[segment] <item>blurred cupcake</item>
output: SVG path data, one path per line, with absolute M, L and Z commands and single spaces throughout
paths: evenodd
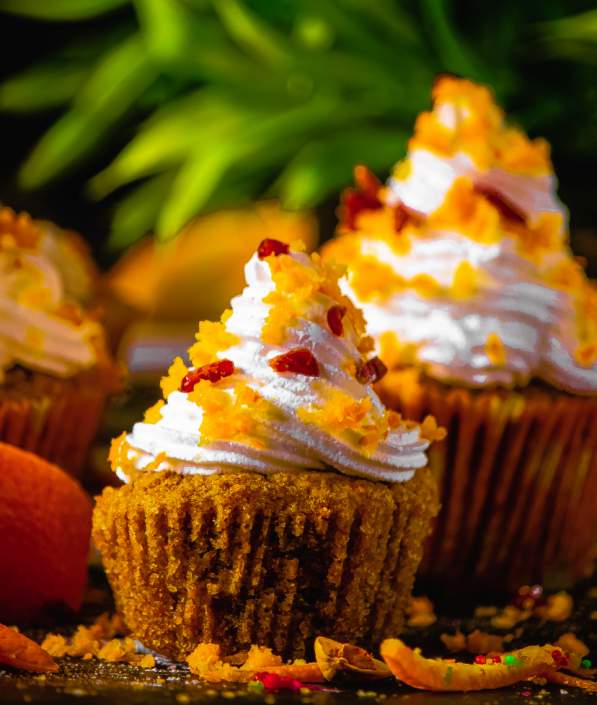
M 73 235 L 3 207 L 0 211 L 0 440 L 40 455 L 75 475 L 80 473 L 89 446 L 96 432 L 107 396 L 120 387 L 120 372 L 107 354 L 101 325 L 83 310 L 78 300 L 89 298 L 93 290 L 93 275 L 88 258 Z
M 426 448 L 441 432 L 430 417 L 421 427 L 387 411 L 370 385 L 384 370 L 378 358 L 365 359 L 361 351 L 370 349 L 360 312 L 341 294 L 333 269 L 277 240 L 264 240 L 245 268 L 247 286 L 218 323 L 201 322 L 196 343 L 189 349 L 190 368 L 178 357 L 161 383 L 165 398 L 147 411 L 144 421 L 113 442 L 111 466 L 126 485 L 107 489 L 97 501 L 93 532 L 119 607 L 128 626 L 145 645 L 171 657 L 184 659 L 199 642 L 218 642 L 226 655 L 255 644 L 270 646 L 284 656 L 303 656 L 318 632 L 346 641 L 373 644 L 400 628 L 425 536 L 438 509 L 435 485 L 426 467 Z
M 589 574 L 594 567 L 597 521 L 594 505 L 597 488 L 597 293 L 568 247 L 567 214 L 555 195 L 556 186 L 546 141 L 529 139 L 518 129 L 508 126 L 488 89 L 458 78 L 442 77 L 433 88 L 433 111 L 419 115 L 406 159 L 398 164 L 385 187 L 363 167 L 356 168 L 358 188 L 345 193 L 342 204 L 340 236 L 327 247 L 324 255 L 349 266 L 343 289 L 362 307 L 379 354 L 391 371 L 379 386 L 380 395 L 389 406 L 415 421 L 432 412 L 448 430 L 447 440 L 431 449 L 430 466 L 440 482 L 442 508 L 421 570 L 428 575 L 491 586 L 512 587 L 527 581 L 568 582 Z

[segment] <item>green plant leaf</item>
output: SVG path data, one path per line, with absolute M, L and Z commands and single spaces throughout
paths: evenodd
M 442 63 L 442 70 L 453 72 L 466 78 L 484 82 L 491 82 L 491 74 L 487 67 L 483 65 L 480 60 L 467 46 L 462 38 L 458 37 L 450 19 L 446 6 L 447 0 L 422 0 L 420 4 L 423 15 L 429 26 L 430 38 Z
M 213 6 L 231 37 L 255 55 L 276 66 L 287 63 L 287 52 L 283 39 L 277 32 L 259 17 L 253 13 L 239 0 L 213 0 Z
M 90 183 L 90 192 L 94 198 L 101 198 L 122 185 L 184 162 L 190 152 L 195 151 L 200 144 L 207 143 L 225 134 L 233 134 L 245 118 L 246 110 L 236 108 L 210 88 L 206 88 L 176 101 L 156 113 L 142 126 L 137 134 L 106 169 L 94 177 Z
M 134 0 L 134 4 L 148 51 L 157 62 L 167 67 L 178 62 L 188 53 L 193 37 L 192 31 L 194 22 L 194 16 L 190 9 L 177 0 Z
M 46 21 L 77 21 L 92 18 L 112 11 L 127 4 L 129 0 L 0 0 L 0 11 L 2 11 Z
M 20 185 L 26 189 L 37 188 L 58 176 L 93 150 L 110 129 L 117 123 L 139 96 L 155 78 L 155 69 L 141 50 L 139 37 L 133 36 L 112 50 L 95 68 L 73 100 L 73 107 L 66 113 L 47 131 L 23 165 L 19 174 Z
M 85 67 L 77 64 L 59 63 L 40 64 L 8 79 L 0 85 L 0 110 L 16 112 L 31 112 L 55 108 L 70 101 L 82 84 L 87 72 Z
M 356 164 L 363 163 L 375 171 L 385 171 L 400 158 L 404 155 L 409 134 L 407 130 L 389 129 L 372 126 L 368 128 L 358 128 L 335 134 L 323 140 L 307 144 L 288 165 L 274 188 L 274 192 L 279 192 L 284 206 L 290 209 L 310 208 L 317 205 L 331 193 L 350 183 L 353 169 Z
M 151 231 L 156 221 L 163 202 L 166 198 L 175 176 L 175 172 L 165 172 L 155 177 L 148 179 L 133 189 L 126 195 L 121 198 L 112 215 L 111 230 L 107 245 L 109 251 L 119 251 L 126 248 Z

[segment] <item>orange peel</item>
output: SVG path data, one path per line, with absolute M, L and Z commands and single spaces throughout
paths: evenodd
M 589 692 L 597 693 L 597 681 L 590 680 L 581 678 L 561 672 L 552 671 L 541 675 L 549 682 L 564 686 L 579 688 Z
M 12 628 L 0 624 L 0 663 L 17 669 L 39 673 L 56 672 L 59 668 L 54 659 L 35 642 Z
M 469 691 L 501 688 L 537 676 L 547 676 L 556 670 L 558 666 L 552 655 L 553 645 L 530 646 L 501 655 L 499 663 L 477 664 L 460 663 L 447 659 L 432 659 L 423 657 L 418 651 L 412 649 L 398 639 L 388 639 L 381 644 L 381 655 L 393 673 L 398 679 L 414 688 L 435 691 Z

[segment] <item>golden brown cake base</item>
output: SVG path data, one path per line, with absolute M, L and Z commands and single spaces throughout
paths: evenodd
M 521 391 L 491 390 L 475 391 L 447 386 L 416 376 L 413 370 L 388 374 L 377 390 L 386 404 L 410 419 L 420 420 L 431 413 L 448 432 L 446 440 L 430 447 L 429 465 L 438 481 L 442 507 L 426 549 L 420 573 L 444 582 L 476 584 L 480 587 L 514 589 L 525 583 L 539 582 L 554 586 L 565 586 L 591 573 L 595 566 L 597 542 L 597 397 L 572 396 L 535 383 Z
M 40 373 L 36 373 L 15 367 L 7 373 L 6 378 L 0 386 L 0 442 L 4 442 L 34 453 L 57 465 L 76 477 L 80 476 L 90 446 L 97 432 L 108 396 L 121 389 L 122 383 L 120 369 L 113 363 L 80 374 L 70 379 L 60 379 Z
M 218 642 L 226 655 L 256 644 L 269 646 L 285 657 L 303 657 L 317 634 L 370 646 L 398 633 L 431 520 L 438 508 L 435 485 L 428 470 L 421 470 L 410 482 L 388 485 L 344 477 L 330 472 L 277 473 L 267 477 L 247 472 L 209 476 L 182 476 L 169 472 L 140 474 L 133 482 L 118 489 L 107 488 L 98 499 L 94 515 L 94 539 L 101 552 L 118 607 L 132 633 L 147 646 L 170 657 L 184 659 L 199 642 Z

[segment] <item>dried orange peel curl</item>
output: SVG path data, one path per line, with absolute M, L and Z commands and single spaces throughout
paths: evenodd
M 501 688 L 533 677 L 542 676 L 546 677 L 557 670 L 559 665 L 551 654 L 558 649 L 551 645 L 530 646 L 497 656 L 493 659 L 488 658 L 485 665 L 462 663 L 458 663 L 450 659 L 431 659 L 423 657 L 419 652 L 408 647 L 400 639 L 388 639 L 381 644 L 381 655 L 393 673 L 398 679 L 414 688 L 433 691 L 471 691 Z
M 0 663 L 14 668 L 38 673 L 55 672 L 60 669 L 51 656 L 35 642 L 11 628 L 0 624 Z

